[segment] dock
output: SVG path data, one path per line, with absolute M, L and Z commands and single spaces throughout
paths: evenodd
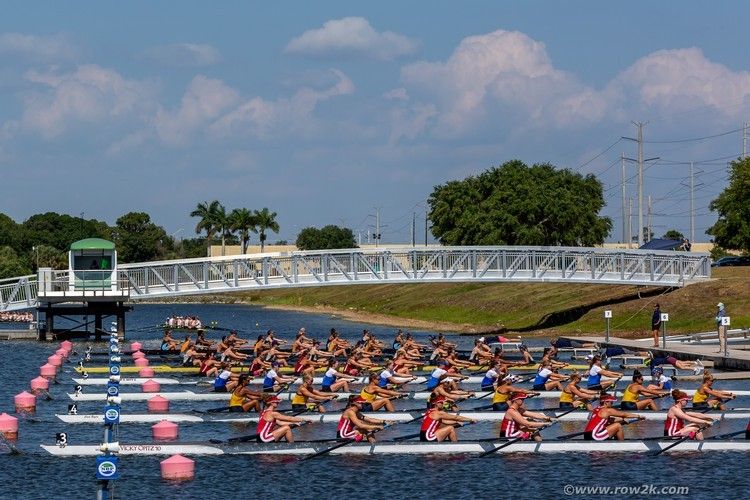
M 0 329 L 0 340 L 37 340 L 37 333 L 36 329 L 20 329 L 16 330 L 6 329 Z
M 750 351 L 740 348 L 748 345 L 734 345 L 730 343 L 727 356 L 717 352 L 719 348 L 717 344 L 688 344 L 678 341 L 666 341 L 666 348 L 658 347 L 652 347 L 650 337 L 647 341 L 641 340 L 627 339 L 611 336 L 608 342 L 604 336 L 562 336 L 561 338 L 569 340 L 575 343 L 595 343 L 602 347 L 620 347 L 632 351 L 651 351 L 656 357 L 663 357 L 672 356 L 681 360 L 707 360 L 712 362 L 715 368 L 726 370 L 739 370 L 746 371 L 750 370 Z

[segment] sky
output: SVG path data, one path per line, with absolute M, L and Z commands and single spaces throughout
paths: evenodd
M 690 236 L 690 161 L 694 172 L 695 240 L 709 241 L 705 231 L 717 219 L 707 206 L 727 185 L 727 162 L 742 155 L 743 123 L 750 120 L 750 72 L 744 20 L 750 16 L 749 2 L 712 2 L 491 1 L 267 2 L 241 1 L 22 2 L 5 0 L 0 18 L 0 210 L 19 222 L 36 213 L 52 211 L 113 222 L 128 211 L 144 211 L 176 238 L 194 237 L 196 221 L 188 215 L 199 202 L 217 199 L 228 208 L 268 209 L 277 212 L 282 231 L 268 240 L 294 240 L 301 227 L 335 224 L 351 227 L 364 244 L 380 216 L 382 243 L 409 243 L 414 216 L 418 243 L 423 241 L 426 199 L 436 185 L 475 174 L 516 158 L 529 164 L 547 162 L 601 179 L 607 204 L 602 213 L 614 220 L 609 242 L 622 240 L 621 155 L 636 158 L 635 122 L 644 122 L 644 158 L 659 158 L 645 164 L 644 197 L 651 197 L 655 236 L 674 228 Z M 637 225 L 636 167 L 626 162 L 626 196 L 633 199 L 633 233 Z

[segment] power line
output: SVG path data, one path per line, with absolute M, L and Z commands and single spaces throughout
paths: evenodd
M 728 135 L 734 133 L 739 132 L 744 129 L 742 128 L 732 130 L 712 135 L 705 136 L 693 138 L 674 140 L 657 141 L 649 140 L 644 140 L 643 143 L 658 144 L 666 144 L 679 143 L 696 142 L 711 139 Z

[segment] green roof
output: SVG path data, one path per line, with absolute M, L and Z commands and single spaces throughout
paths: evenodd
M 99 238 L 89 238 L 77 241 L 71 244 L 70 250 L 114 250 L 115 246 L 113 242 Z

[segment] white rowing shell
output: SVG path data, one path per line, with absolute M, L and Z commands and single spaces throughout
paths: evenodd
M 225 447 L 206 444 L 121 444 L 118 455 L 171 455 L 175 454 L 190 455 L 257 454 L 311 455 L 331 447 L 337 443 L 299 443 L 290 443 L 251 444 Z M 572 452 L 581 453 L 598 452 L 639 453 L 654 452 L 673 445 L 675 440 L 662 440 L 646 441 L 642 440 L 597 442 L 593 441 L 561 441 L 549 440 L 538 443 L 531 441 L 519 441 L 504 447 L 497 453 L 559 453 Z M 364 443 L 351 444 L 332 450 L 331 454 L 341 455 L 346 454 L 366 455 L 375 454 L 423 454 L 446 453 L 482 453 L 507 444 L 507 441 L 485 442 L 470 441 L 451 443 L 428 443 L 416 441 L 412 442 L 384 442 L 372 444 Z M 698 441 L 686 440 L 670 449 L 669 452 L 750 451 L 750 441 Z M 64 447 L 53 445 L 40 445 L 43 449 L 55 456 L 95 456 L 101 454 L 100 445 L 68 445 Z

